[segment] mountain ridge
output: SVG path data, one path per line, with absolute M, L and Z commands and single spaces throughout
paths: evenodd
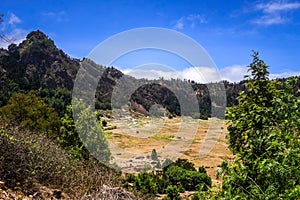
M 31 90 L 46 91 L 45 97 L 52 91 L 67 89 L 69 93 L 65 99 L 70 103 L 71 93 L 76 75 L 79 68 L 83 61 L 81 60 L 72 58 L 56 47 L 55 43 L 44 33 L 38 30 L 28 34 L 25 40 L 18 45 L 14 44 L 9 45 L 8 49 L 0 49 L 0 79 L 2 95 L 0 95 L 0 106 L 5 105 L 9 98 L 13 92 L 26 92 Z M 160 104 L 164 106 L 171 116 L 180 115 L 180 106 L 175 94 L 162 86 L 158 84 L 151 84 L 149 80 L 149 83 L 137 89 L 130 98 L 131 105 L 141 106 L 144 113 L 149 111 L 152 105 L 156 104 Z M 120 79 L 124 76 L 129 77 L 115 67 L 105 67 L 94 63 L 95 67 L 100 67 L 104 69 L 102 76 L 99 81 L 95 96 L 96 96 L 95 109 L 111 109 L 111 99 L 114 88 Z M 197 83 L 193 81 L 173 80 L 165 80 L 177 84 L 187 83 L 193 88 L 199 102 L 200 115 L 204 118 L 211 117 L 211 113 L 212 105 L 216 103 L 211 101 L 211 96 L 216 94 L 209 94 L 208 84 Z M 238 83 L 231 83 L 225 80 L 223 82 L 226 95 L 227 106 L 231 106 L 237 103 L 236 99 L 240 91 L 245 90 L 245 80 Z M 61 98 L 61 96 L 55 97 L 55 92 L 53 92 L 53 98 Z M 300 83 L 298 78 L 297 87 L 299 88 Z M 285 78 L 279 80 L 284 82 Z M 131 77 L 132 80 L 139 80 Z M 177 89 L 182 92 L 182 89 Z

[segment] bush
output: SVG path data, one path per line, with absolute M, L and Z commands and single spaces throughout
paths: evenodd
M 151 153 L 151 159 L 154 160 L 158 160 L 158 158 L 157 153 L 155 149 L 153 149 Z
M 43 132 L 47 132 L 50 135 L 55 135 L 59 130 L 60 122 L 59 118 L 57 114 L 53 108 L 44 103 L 42 99 L 35 95 L 36 94 L 32 91 L 27 94 L 18 93 L 14 93 L 10 99 L 9 98 L 8 104 L 0 109 L 0 113 L 2 117 L 4 117 L 9 120 L 13 123 L 19 124 L 32 130 Z
M 183 188 L 188 191 L 193 191 L 198 190 L 199 185 L 203 184 L 204 185 L 203 189 L 206 190 L 211 186 L 211 179 L 207 174 L 196 172 L 198 171 L 191 170 L 187 170 L 177 166 L 171 166 L 167 168 L 166 174 L 170 180 L 170 184 L 175 185 L 182 185 Z
M 103 127 L 106 127 L 107 125 L 107 121 L 103 119 L 101 122 Z
M 92 159 L 83 161 L 70 159 L 67 153 L 58 145 L 43 134 L 19 128 L 19 127 L 4 127 L 0 131 L 0 180 L 4 181 L 9 188 L 22 190 L 26 194 L 33 194 L 35 191 L 35 185 L 38 184 L 52 188 L 60 189 L 74 199 L 80 199 L 82 195 L 95 192 L 99 190 L 103 184 L 114 186 L 118 186 L 118 174 L 101 164 L 97 161 Z M 0 124 L 4 124 L 2 120 Z
M 186 159 L 180 159 L 180 158 L 176 160 L 174 164 L 173 162 L 173 165 L 180 167 L 187 170 L 196 171 L 196 170 L 193 163 L 190 162 Z
M 106 127 L 105 126 L 104 130 L 112 130 L 117 129 L 117 126 L 115 125 L 112 126 Z
M 179 200 L 181 199 L 180 195 L 179 190 L 176 186 L 171 185 L 167 187 L 167 191 L 166 189 L 168 199 L 173 200 Z
M 175 186 L 180 192 L 191 191 L 205 191 L 212 185 L 211 179 L 206 173 L 202 173 L 197 171 L 193 166 L 193 164 L 184 159 L 179 159 L 174 163 L 172 163 L 166 167 L 162 171 L 150 172 L 141 172 L 138 176 L 132 175 L 127 175 L 124 181 L 125 188 L 126 186 L 128 189 L 130 184 L 134 186 L 138 190 L 145 194 L 150 193 L 148 194 L 154 195 L 157 193 L 166 194 L 168 186 Z M 168 163 L 171 159 L 167 160 Z
M 126 182 L 131 182 L 137 190 L 146 195 L 149 194 L 147 195 L 155 196 L 158 192 L 158 187 L 155 180 L 155 176 L 153 173 L 149 172 L 144 172 L 139 174 L 138 175 L 138 176 L 131 175 L 127 176 L 127 178 Z

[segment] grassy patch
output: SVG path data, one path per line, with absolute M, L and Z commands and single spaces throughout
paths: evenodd
M 150 137 L 153 139 L 166 140 L 170 140 L 174 139 L 175 136 L 171 135 L 157 135 Z

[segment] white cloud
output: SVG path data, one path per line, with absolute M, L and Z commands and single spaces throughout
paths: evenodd
M 177 21 L 174 27 L 175 29 L 182 30 L 183 29 L 185 24 L 184 25 L 184 21 L 183 18 L 181 18 L 178 20 Z
M 259 10 L 261 10 L 266 13 L 273 13 L 277 12 L 286 11 L 292 10 L 300 8 L 300 3 L 296 2 L 292 3 L 285 2 L 270 2 L 266 4 L 259 4 L 255 7 Z
M 22 20 L 13 13 L 10 13 L 9 16 L 8 20 L 4 20 L 1 25 L 2 25 L 1 29 L 1 33 L 3 37 L 0 40 L 0 48 L 6 48 L 12 43 L 18 44 L 25 39 L 26 35 L 29 32 L 17 26 L 22 23 Z
M 262 16 L 254 20 L 252 20 L 252 23 L 259 25 L 267 25 L 265 26 L 273 25 L 284 24 L 290 21 L 290 19 L 286 17 L 286 13 L 290 11 L 295 10 L 300 8 L 300 3 L 298 2 L 291 3 L 287 2 L 277 1 L 273 1 L 268 3 L 263 4 L 261 3 L 256 5 L 255 8 L 257 11 L 261 11 L 263 13 Z
M 279 24 L 283 24 L 287 22 L 288 20 L 284 18 L 283 17 L 278 15 L 278 16 L 265 15 L 258 19 L 251 21 L 254 23 L 258 25 L 266 25 L 266 26 Z
M 245 75 L 249 75 L 248 68 L 246 65 L 233 65 L 231 66 L 227 66 L 219 70 L 215 68 L 205 67 L 192 67 L 184 69 L 180 71 L 164 71 L 156 69 L 144 69 L 146 68 L 128 69 L 122 70 L 123 73 L 132 76 L 136 78 L 145 78 L 151 80 L 158 79 L 162 77 L 167 80 L 174 79 L 189 80 L 193 80 L 199 83 L 203 83 L 216 82 L 222 80 L 227 80 L 230 82 L 239 82 L 243 80 Z M 271 79 L 287 77 L 296 76 L 300 76 L 300 71 L 287 71 L 280 73 L 274 74 L 270 74 L 269 78 Z
M 231 65 L 233 66 L 228 66 L 221 69 L 220 68 L 220 72 L 222 79 L 223 80 L 227 80 L 231 82 L 238 82 L 242 80 L 244 80 L 244 75 L 250 75 L 250 73 L 248 71 L 248 66 L 246 65 Z M 300 76 L 300 71 L 284 71 L 280 73 L 271 73 L 269 76 L 270 79 L 283 78 L 294 76 Z
M 169 79 L 173 78 L 174 79 L 181 78 L 180 74 L 176 73 L 178 72 L 166 71 L 155 70 L 139 69 L 134 70 L 126 69 L 128 70 L 123 70 L 123 73 L 127 74 L 136 78 L 145 78 L 150 80 L 153 79 L 158 79 L 161 77 L 163 77 L 165 79 Z
M 58 22 L 68 21 L 67 13 L 64 11 L 61 11 L 57 12 L 46 12 L 42 13 L 43 16 L 49 18 L 56 20 Z
M 220 74 L 216 68 L 206 67 L 192 67 L 185 69 L 181 72 L 183 76 L 183 78 L 188 80 L 193 80 L 200 83 L 205 83 L 217 81 L 221 80 Z
M 5 32 L 5 37 L 6 37 L 8 41 L 0 40 L 0 48 L 6 48 L 12 43 L 18 44 L 24 40 L 25 39 L 28 32 L 25 30 L 19 28 L 15 28 L 10 31 L 6 33 Z
M 14 25 L 20 23 L 21 23 L 21 22 L 20 18 L 15 15 L 14 13 L 10 13 L 10 16 L 8 22 L 9 25 Z
M 161 78 L 162 77 L 165 79 L 180 79 L 193 80 L 200 83 L 205 83 L 217 81 L 220 81 L 221 79 L 220 75 L 217 69 L 208 67 L 189 67 L 191 68 L 187 68 L 180 71 L 166 71 L 155 69 L 147 69 L 143 68 L 139 69 L 140 68 L 134 69 L 126 69 L 121 71 L 126 74 L 132 76 L 136 78 L 157 79 Z
M 300 71 L 288 71 L 284 72 L 275 74 L 270 74 L 269 78 L 272 79 L 288 77 L 296 76 L 300 76 Z
M 220 70 L 220 74 L 222 78 L 222 80 L 227 80 L 231 82 L 238 82 L 242 80 L 243 80 L 245 75 L 248 74 L 248 69 L 246 65 L 234 65 L 230 66 L 227 66 L 221 69 Z
M 203 24 L 207 23 L 207 21 L 204 17 L 199 14 L 189 14 L 191 15 L 184 16 L 177 20 L 174 26 L 174 30 L 175 29 L 181 30 L 186 27 L 194 28 L 196 25 Z

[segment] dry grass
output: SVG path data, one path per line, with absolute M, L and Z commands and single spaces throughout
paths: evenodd
M 149 155 L 153 149 L 156 149 L 158 152 L 173 140 L 179 139 L 176 137 L 183 119 L 179 117 L 171 119 L 165 118 L 160 122 L 152 121 L 147 118 L 143 118 L 135 119 L 143 122 L 125 122 L 121 124 L 112 120 L 108 122 L 117 126 L 117 129 L 111 131 L 106 135 L 109 135 L 108 139 L 115 149 L 119 148 L 128 152 L 133 153 L 133 155 Z M 215 171 L 224 159 L 230 159 L 233 157 L 227 146 L 225 137 L 227 133 L 225 122 L 217 119 L 210 119 L 208 120 L 199 120 L 197 132 L 190 145 L 186 151 L 181 156 L 181 158 L 185 158 L 194 163 L 196 167 L 205 166 L 208 174 L 213 179 L 214 183 L 218 183 L 215 176 Z M 203 158 L 201 158 L 199 153 L 201 148 L 208 148 L 202 146 L 208 133 L 211 135 L 221 133 L 219 138 L 216 137 L 208 138 L 216 142 L 212 149 L 206 149 L 210 152 Z M 153 132 L 147 137 L 141 137 L 139 134 L 145 129 L 149 129 Z M 126 158 L 134 159 L 134 156 L 128 153 Z M 120 156 L 121 152 L 125 155 L 126 153 L 116 150 L 115 152 Z M 160 127 L 156 128 L 156 124 L 160 124 Z M 174 148 L 174 152 L 179 150 Z M 134 172 L 133 167 L 131 172 Z M 113 154 L 114 150 L 112 150 Z
M 71 199 L 79 199 L 85 195 L 95 193 L 101 190 L 104 184 L 113 187 L 118 187 L 120 184 L 120 175 L 112 170 L 93 159 L 84 161 L 80 160 L 76 160 L 69 158 L 65 150 L 41 133 L 34 133 L 25 129 L 16 126 L 3 128 L 0 132 L 0 180 L 5 182 L 5 185 L 9 188 L 21 191 L 26 195 L 33 194 L 39 191 L 38 185 L 59 190 L 66 193 Z

